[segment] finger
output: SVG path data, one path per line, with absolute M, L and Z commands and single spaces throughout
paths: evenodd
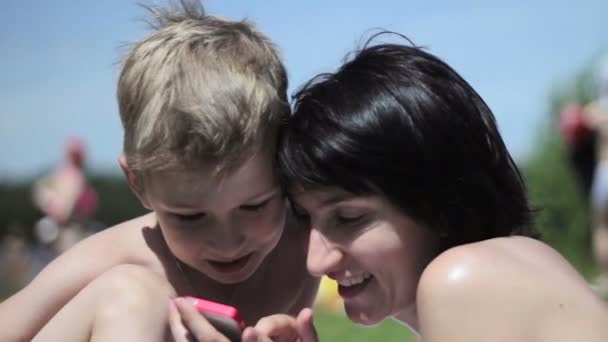
M 277 342 L 277 340 L 273 340 L 271 339 L 267 336 L 260 333 L 259 331 L 252 327 L 248 327 L 243 331 L 242 338 L 242 342 Z
M 188 335 L 188 331 L 182 323 L 180 315 L 174 303 L 171 300 L 169 303 L 169 320 L 170 330 L 172 335 L 175 342 L 189 342 Z
M 298 336 L 298 332 L 297 323 L 294 317 L 283 314 L 277 314 L 275 315 L 267 316 L 259 320 L 255 327 L 255 329 L 260 335 L 269 337 L 276 342 L 282 342 L 295 341 Z
M 263 334 L 271 336 L 275 332 L 283 330 L 296 329 L 296 322 L 294 318 L 288 315 L 282 314 L 274 314 L 276 315 L 267 316 L 260 319 L 255 326 L 255 329 L 259 332 Z
M 250 327 L 246 327 L 242 334 L 242 342 L 259 342 L 259 337 L 257 332 L 254 328 Z
M 178 311 L 181 317 L 181 320 L 186 327 L 196 340 L 200 342 L 206 341 L 211 342 L 230 342 L 227 338 L 216 330 L 204 317 L 203 315 L 198 312 L 190 302 L 182 298 L 177 298 L 175 302 Z
M 297 319 L 297 324 L 298 332 L 300 336 L 302 342 L 318 342 L 318 335 L 315 327 L 314 326 L 313 311 L 309 308 L 304 308 L 298 315 Z

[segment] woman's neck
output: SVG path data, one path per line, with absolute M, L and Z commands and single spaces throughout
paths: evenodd
M 420 340 L 419 326 L 417 310 L 416 304 L 414 303 L 395 315 L 394 314 L 393 318 L 406 326 L 418 336 L 419 342 Z

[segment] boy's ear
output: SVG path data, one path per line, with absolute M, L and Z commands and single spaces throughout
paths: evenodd
M 125 176 L 132 191 L 136 195 L 140 202 L 145 208 L 149 210 L 153 210 L 149 204 L 149 202 L 145 193 L 141 186 L 140 182 L 138 182 L 135 175 L 128 166 L 126 156 L 122 153 L 119 158 L 119 164 Z

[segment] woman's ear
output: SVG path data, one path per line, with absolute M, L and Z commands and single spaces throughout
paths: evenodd
M 139 200 L 143 207 L 149 210 L 153 210 L 150 205 L 144 190 L 142 186 L 142 180 L 137 178 L 134 172 L 130 169 L 128 165 L 126 156 L 122 153 L 119 158 L 119 164 L 126 178 L 131 189 L 136 196 Z

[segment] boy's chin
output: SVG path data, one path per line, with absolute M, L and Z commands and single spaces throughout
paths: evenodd
M 261 261 L 256 253 L 253 253 L 249 258 L 242 266 L 235 268 L 225 267 L 227 268 L 222 268 L 214 267 L 211 263 L 207 263 L 204 272 L 208 276 L 218 282 L 224 284 L 236 284 L 245 281 L 254 275 L 259 268 L 261 263 Z

